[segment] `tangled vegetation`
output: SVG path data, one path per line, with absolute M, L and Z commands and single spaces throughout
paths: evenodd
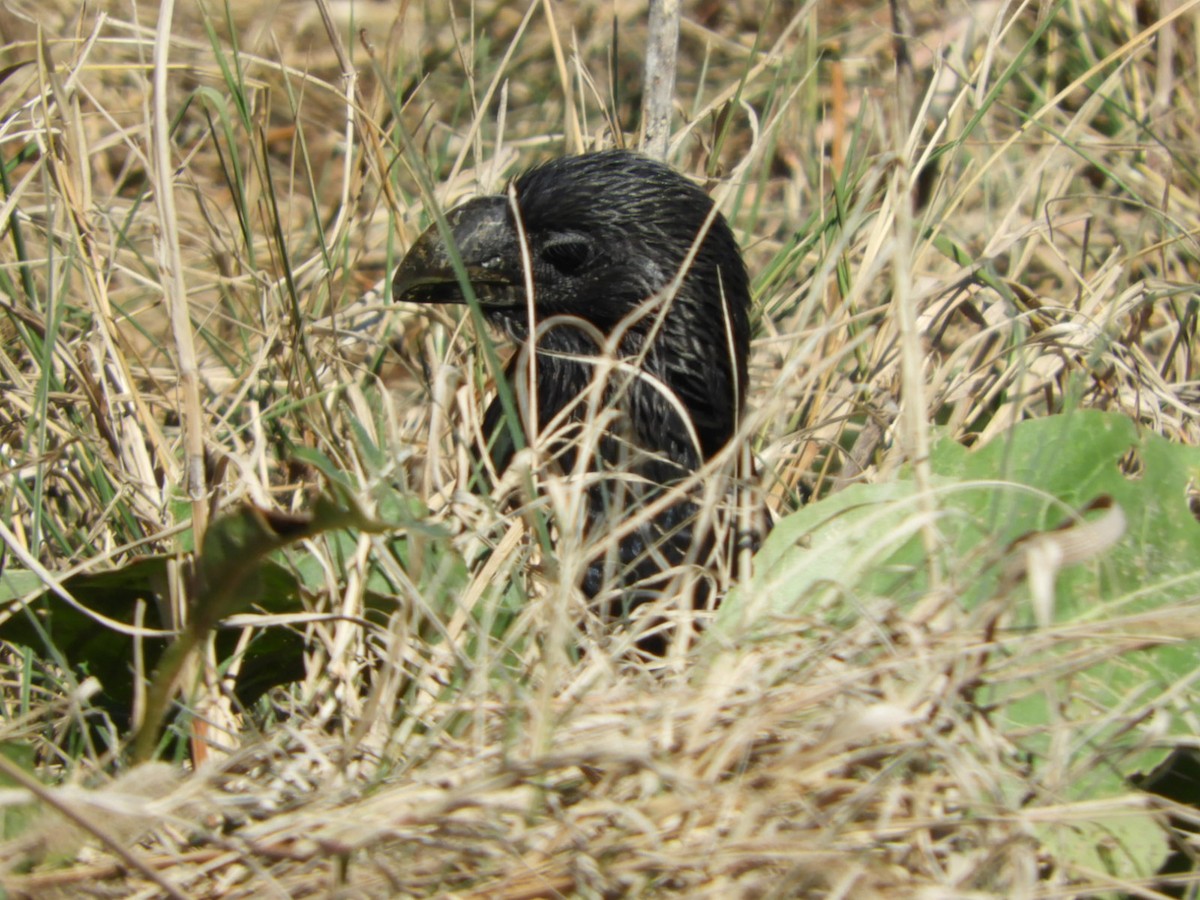
M 638 143 L 646 11 L 631 4 L 286 2 L 162 4 L 0 0 L 0 565 L 1 890 L 8 896 L 477 896 L 1159 897 L 1196 890 L 1186 842 L 1166 826 L 1197 827 L 1196 797 L 1141 791 L 1129 780 L 1196 747 L 1200 560 L 1197 344 L 1200 136 L 1196 132 L 1198 2 L 912 3 L 807 3 L 685 3 L 669 160 L 715 196 L 744 247 L 755 299 L 748 411 L 738 440 L 746 497 L 771 508 L 777 527 L 697 637 L 656 660 L 638 660 L 626 638 L 592 626 L 569 577 L 580 561 L 552 539 L 580 486 L 518 467 L 489 493 L 472 490 L 472 449 L 493 380 L 471 317 L 390 303 L 382 287 L 400 255 L 441 211 L 552 155 Z M 1171 878 L 1156 871 L 1178 849 Z

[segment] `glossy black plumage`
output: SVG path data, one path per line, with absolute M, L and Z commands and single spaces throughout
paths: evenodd
M 620 414 L 599 439 L 588 470 L 614 472 L 589 493 L 589 529 L 611 528 L 688 476 L 723 447 L 734 435 L 744 402 L 749 335 L 748 277 L 731 230 L 701 189 L 665 165 L 622 150 L 560 158 L 525 172 L 512 185 L 519 218 L 508 196 L 482 197 L 452 210 L 446 217 L 467 275 L 487 319 L 517 342 L 529 342 L 529 312 L 525 296 L 527 269 L 534 288 L 534 315 L 539 327 L 536 382 L 539 430 L 545 430 L 565 408 L 569 422 L 584 425 L 595 412 L 577 401 L 592 382 L 604 339 L 615 345 L 614 357 L 629 364 L 609 377 L 604 396 Z M 695 503 L 682 497 L 622 540 L 617 554 L 591 561 L 582 587 L 591 597 L 615 583 L 623 606 L 632 606 L 657 592 L 677 566 L 704 561 L 713 541 L 694 532 Z M 465 301 L 440 230 L 431 228 L 412 247 L 394 276 L 395 299 L 435 304 Z M 513 450 L 499 397 L 485 413 L 485 431 L 497 435 L 491 454 L 498 470 L 509 464 Z M 559 463 L 568 472 L 575 464 L 575 448 L 566 437 Z M 513 385 L 522 375 L 515 357 L 506 376 Z

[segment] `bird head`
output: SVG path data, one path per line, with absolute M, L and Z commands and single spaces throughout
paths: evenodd
M 579 318 L 607 337 L 623 326 L 620 355 L 640 358 L 644 367 L 675 392 L 692 418 L 705 457 L 731 437 L 744 394 L 749 336 L 747 274 L 731 229 L 701 189 L 666 165 L 626 151 L 608 151 L 556 159 L 527 171 L 514 181 L 509 196 L 486 196 L 469 201 L 447 213 L 446 223 L 473 291 L 487 319 L 518 341 L 527 339 L 529 315 L 526 284 L 533 283 L 533 317 L 540 323 L 555 315 Z M 442 231 L 436 225 L 417 238 L 393 278 L 395 300 L 434 304 L 466 302 Z M 577 337 L 550 349 L 597 350 Z M 539 342 L 539 351 L 554 343 L 552 339 Z M 659 299 L 666 307 L 661 309 L 646 302 Z

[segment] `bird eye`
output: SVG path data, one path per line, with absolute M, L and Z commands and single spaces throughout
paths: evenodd
M 564 274 L 573 274 L 579 271 L 592 257 L 591 243 L 585 239 L 574 235 L 564 235 L 553 238 L 541 248 L 540 254 L 544 260 Z

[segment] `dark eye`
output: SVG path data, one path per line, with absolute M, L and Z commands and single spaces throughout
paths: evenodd
M 592 259 L 591 243 L 587 239 L 574 235 L 560 235 L 549 240 L 541 249 L 540 254 L 543 259 L 564 274 L 575 274 Z

